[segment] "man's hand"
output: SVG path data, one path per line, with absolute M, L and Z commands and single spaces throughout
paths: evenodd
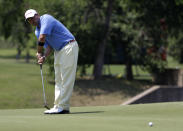
M 38 64 L 43 64 L 45 60 L 45 56 L 41 56 L 38 60 Z
M 36 55 L 36 56 L 39 61 L 39 58 L 43 57 L 42 56 L 42 54 L 37 52 Z
M 45 56 L 42 56 L 42 53 L 36 53 L 37 61 L 38 59 L 38 64 L 43 64 L 45 60 Z

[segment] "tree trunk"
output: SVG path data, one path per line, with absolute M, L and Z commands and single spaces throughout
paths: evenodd
M 26 54 L 26 60 L 25 58 L 26 63 L 29 63 L 30 57 L 30 55 L 28 51 Z
M 106 17 L 105 22 L 104 29 L 104 33 L 102 42 L 101 43 L 100 42 L 97 50 L 97 54 L 95 62 L 93 74 L 95 79 L 97 79 L 101 78 L 102 74 L 102 70 L 104 62 L 104 55 L 107 42 L 108 35 L 109 31 L 110 23 L 110 19 L 112 12 L 112 5 L 114 1 L 112 0 L 108 0 L 108 4 Z
M 182 65 L 183 61 L 183 51 L 181 50 L 180 56 L 180 60 L 179 60 Z
M 132 66 L 132 61 L 129 57 L 126 62 L 126 79 L 129 80 L 133 80 Z
M 126 72 L 125 76 L 126 74 L 126 79 L 129 80 L 133 80 L 133 76 L 132 63 L 132 57 L 130 55 L 130 50 L 128 44 L 129 46 L 130 41 L 129 38 L 126 42 L 125 40 L 123 44 L 124 44 L 123 48 L 124 46 L 124 50 L 125 54 L 124 52 L 125 58 L 125 63 L 126 69 L 125 72 L 126 70 L 125 74 Z
M 16 60 L 19 60 L 20 59 L 21 51 L 20 47 L 18 47 L 17 50 Z

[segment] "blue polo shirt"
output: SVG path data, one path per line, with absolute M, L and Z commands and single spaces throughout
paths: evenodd
M 74 39 L 75 39 L 73 35 L 71 33 L 60 21 L 56 20 L 53 16 L 46 14 L 42 16 L 41 15 L 39 25 L 36 27 L 35 34 L 38 39 L 41 33 L 42 34 L 46 34 L 46 38 L 44 47 L 46 48 L 49 45 L 55 50 L 59 51 L 60 50 L 70 41 Z

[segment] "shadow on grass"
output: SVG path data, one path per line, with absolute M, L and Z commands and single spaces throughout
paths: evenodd
M 93 111 L 91 112 L 72 112 L 69 114 L 92 114 L 95 113 L 93 114 L 98 113 L 103 113 L 105 111 Z
M 104 94 L 108 94 L 117 92 L 120 93 L 126 94 L 130 96 L 133 96 L 145 90 L 147 85 L 151 85 L 152 83 L 152 82 L 145 80 L 138 80 L 128 81 L 124 79 L 110 78 L 98 80 L 90 80 L 80 79 L 76 80 L 75 87 L 77 88 L 73 89 L 78 92 L 78 94 L 82 95 L 83 94 L 88 94 L 90 96 L 94 96 Z
M 118 93 L 123 94 L 129 96 L 133 96 L 145 90 L 153 84 L 151 80 L 147 80 L 139 79 L 141 80 L 136 79 L 132 81 L 129 81 L 125 79 L 121 78 L 110 77 L 108 78 L 103 78 L 99 80 L 97 80 L 81 78 L 76 79 L 74 90 L 79 95 L 87 95 L 91 97 L 92 98 L 93 96 L 106 95 L 110 94 L 111 93 Z M 55 84 L 54 81 L 49 81 L 50 84 Z

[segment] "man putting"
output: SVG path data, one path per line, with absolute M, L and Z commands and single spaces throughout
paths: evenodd
M 49 110 L 44 111 L 45 114 L 66 114 L 70 113 L 70 106 L 69 102 L 71 97 L 74 85 L 77 65 L 78 53 L 78 45 L 74 37 L 71 33 L 62 23 L 57 20 L 52 16 L 47 14 L 45 14 L 41 16 L 37 13 L 37 11 L 33 9 L 30 9 L 25 12 L 25 18 L 31 25 L 36 26 L 35 33 L 38 39 L 37 46 L 37 54 L 38 64 L 43 64 L 48 56 L 49 56 L 52 50 L 54 50 L 54 58 L 55 80 L 55 96 L 54 107 Z M 43 47 L 45 48 L 45 52 L 43 54 Z

